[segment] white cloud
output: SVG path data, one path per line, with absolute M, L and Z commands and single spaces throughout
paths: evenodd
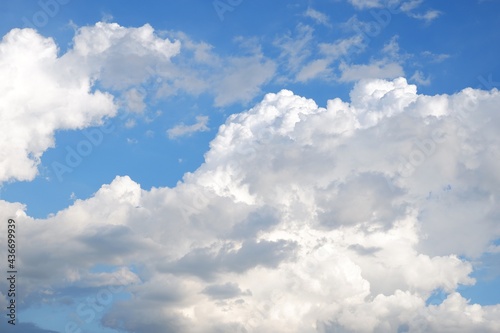
M 319 76 L 327 76 L 331 72 L 328 68 L 329 64 L 330 64 L 330 60 L 326 59 L 319 59 L 311 62 L 303 67 L 297 75 L 296 80 L 300 82 L 304 82 Z
M 393 59 L 395 59 L 399 58 L 400 54 L 400 47 L 398 42 L 399 36 L 397 35 L 391 38 L 388 43 L 385 44 L 382 50 L 382 52 L 386 54 Z
M 274 77 L 276 69 L 276 65 L 274 61 L 264 56 L 258 48 L 253 49 L 246 56 L 232 56 L 224 58 L 213 52 L 211 46 L 203 42 L 195 42 L 186 35 L 179 32 L 169 32 L 170 37 L 180 39 L 184 48 L 182 54 L 171 64 L 159 70 L 159 74 L 163 80 L 159 92 L 159 96 L 169 96 L 181 92 L 185 92 L 196 95 L 206 92 L 211 93 L 214 97 L 215 106 L 225 106 L 235 103 L 247 103 L 259 93 L 262 86 Z
M 14 29 L 4 36 L 0 44 L 0 182 L 15 180 L 32 180 L 37 174 L 41 156 L 49 148 L 54 146 L 54 133 L 58 130 L 73 130 L 102 124 L 105 118 L 114 116 L 119 106 L 130 112 L 145 113 L 145 98 L 156 98 L 178 92 L 197 94 L 208 92 L 214 96 L 214 105 L 221 106 L 241 102 L 247 103 L 260 92 L 260 87 L 275 75 L 275 63 L 256 51 L 248 56 L 223 58 L 213 53 L 207 43 L 194 43 L 181 33 L 172 33 L 178 40 L 173 41 L 158 36 L 150 25 L 134 28 L 127 28 L 114 23 L 99 22 L 94 25 L 82 27 L 77 30 L 71 48 L 59 57 L 57 45 L 51 38 L 44 38 L 32 29 Z M 128 120 L 127 125 L 133 126 L 133 121 Z M 174 63 L 173 58 L 181 58 Z M 105 91 L 111 90 L 115 96 Z
M 449 58 L 451 56 L 448 54 L 436 54 L 429 51 L 423 51 L 421 55 L 429 60 L 434 63 L 439 63 Z
M 404 75 L 403 64 L 410 56 L 401 52 L 398 42 L 398 36 L 393 36 L 380 51 L 382 57 L 377 60 L 372 60 L 367 64 L 353 64 L 352 58 L 365 51 L 367 45 L 362 34 L 357 34 L 350 37 L 337 39 L 335 42 L 314 44 L 315 39 L 313 35 L 314 30 L 310 26 L 298 25 L 295 39 L 288 35 L 275 40 L 275 46 L 281 49 L 281 65 L 288 74 L 286 78 L 281 78 L 281 81 L 291 80 L 295 82 L 305 82 L 315 79 L 321 79 L 327 81 L 352 82 L 365 78 L 393 78 Z
M 402 2 L 400 6 L 400 9 L 404 12 L 410 12 L 415 9 L 419 7 L 423 2 L 423 0 L 409 0 L 411 1 Z
M 188 136 L 194 133 L 199 132 L 208 131 L 209 129 L 207 125 L 209 118 L 208 116 L 196 116 L 196 123 L 192 125 L 187 125 L 181 124 L 174 127 L 168 130 L 167 129 L 167 134 L 170 139 L 177 138 L 183 136 Z
M 418 70 L 412 75 L 413 76 L 409 79 L 420 85 L 428 85 L 431 83 L 431 79 L 430 76 L 425 77 L 425 76 L 422 71 Z
M 443 12 L 436 10 L 429 10 L 422 14 L 417 14 L 413 13 L 409 14 L 412 18 L 416 18 L 417 19 L 426 21 L 428 23 L 436 19 L 443 14 L 441 13 Z
M 319 78 L 328 79 L 333 79 L 332 68 L 334 63 L 340 59 L 343 61 L 351 55 L 357 53 L 364 48 L 363 41 L 360 35 L 344 39 L 340 39 L 333 43 L 322 43 L 318 45 L 319 51 L 323 58 L 316 59 L 302 65 L 295 78 L 296 81 L 303 82 L 313 79 Z
M 342 73 L 339 80 L 345 82 L 349 82 L 356 81 L 367 78 L 375 78 L 388 79 L 393 78 L 404 75 L 403 67 L 398 63 L 394 62 L 387 62 L 383 60 L 375 61 L 369 64 L 351 65 L 341 64 L 340 69 Z
M 381 0 L 348 0 L 355 8 L 360 9 L 375 8 L 382 7 L 383 5 Z
M 309 7 L 306 11 L 305 14 L 305 16 L 310 18 L 317 22 L 317 23 L 330 27 L 331 25 L 329 21 L 329 19 L 327 15 L 321 12 Z
M 417 19 L 426 21 L 426 23 L 429 23 L 435 19 L 442 15 L 442 12 L 437 10 L 432 9 L 428 10 L 423 14 L 415 13 L 415 10 L 421 6 L 424 0 L 410 0 L 406 1 L 400 0 L 348 0 L 349 3 L 359 10 L 364 10 L 378 8 L 383 8 L 388 9 L 394 14 L 400 12 L 404 13 L 410 17 Z M 391 14 L 389 12 L 389 18 Z
M 66 67 L 66 58 L 57 56 L 57 46 L 51 38 L 44 38 L 31 29 L 14 29 L 4 36 L 0 45 L 0 182 L 11 180 L 33 180 L 37 173 L 37 167 L 43 152 L 54 145 L 54 132 L 63 129 L 76 129 L 101 124 L 104 117 L 115 115 L 116 107 L 112 95 L 97 90 L 91 93 L 93 78 L 91 74 L 74 67 Z
M 145 96 L 145 92 L 139 90 L 135 88 L 132 88 L 125 92 L 123 98 L 124 96 L 124 104 L 127 110 L 137 113 L 142 113 L 146 109 L 146 105 L 144 101 Z
M 295 36 L 290 33 L 275 40 L 274 45 L 281 50 L 280 59 L 285 62 L 284 66 L 288 71 L 297 72 L 312 53 L 311 46 L 314 40 L 313 34 L 314 30 L 312 27 L 303 24 L 299 24 L 296 28 Z
M 157 37 L 149 24 L 139 28 L 125 28 L 115 24 L 98 22 L 95 26 L 79 28 L 68 53 L 58 56 L 58 49 L 52 38 L 44 38 L 32 29 L 13 29 L 1 41 L 0 68 L 1 77 L 0 84 L 0 127 L 1 133 L 0 182 L 11 180 L 32 180 L 37 174 L 37 167 L 45 150 L 54 146 L 54 131 L 65 129 L 78 129 L 102 124 L 105 117 L 111 117 L 116 114 L 117 106 L 113 95 L 94 88 L 94 83 L 99 82 L 103 88 L 126 89 L 140 84 L 155 73 L 151 65 L 158 62 L 166 62 L 179 52 L 180 43 Z M 134 87 L 124 93 L 123 99 L 128 110 L 141 113 L 144 108 L 143 95 Z
M 423 0 L 409 0 L 411 1 L 402 2 L 400 6 L 400 10 L 407 14 L 409 16 L 413 18 L 426 21 L 426 23 L 428 23 L 437 18 L 443 13 L 437 10 L 432 10 L 432 9 L 427 11 L 423 14 L 418 14 L 413 11 L 418 8 L 423 2 Z
M 253 57 L 236 58 L 230 59 L 222 71 L 222 77 L 214 84 L 216 97 L 215 98 L 215 106 L 223 106 L 234 103 L 239 101 L 244 102 L 248 102 L 260 92 L 260 87 L 271 80 L 275 74 L 276 66 L 273 60 L 264 59 L 260 56 L 251 56 Z
M 156 64 L 169 63 L 170 58 L 178 55 L 181 49 L 181 44 L 178 40 L 173 42 L 156 36 L 154 29 L 148 24 L 138 28 L 131 28 L 123 27 L 115 23 L 98 22 L 93 26 L 87 26 L 80 28 L 74 38 L 74 46 L 65 57 L 72 68 L 78 68 L 98 74 L 97 78 L 105 88 L 124 89 L 141 84 L 145 80 L 157 73 Z
M 315 102 L 286 91 L 266 95 L 262 101 L 247 111 L 230 116 L 211 143 L 203 164 L 174 187 L 143 189 L 128 177 L 118 177 L 86 200 L 76 200 L 73 205 L 42 221 L 25 216 L 22 204 L 0 201 L 2 216 L 15 216 L 20 229 L 19 244 L 23 244 L 23 287 L 30 303 L 43 292 L 71 286 L 102 286 L 108 275 L 88 272 L 97 264 L 113 265 L 133 299 L 114 303 L 103 317 L 101 324 L 131 332 L 332 332 L 498 332 L 500 305 L 482 306 L 468 302 L 457 291 L 458 286 L 474 284 L 471 274 L 474 267 L 469 258 L 479 258 L 499 236 L 498 213 L 500 144 L 498 135 L 500 92 L 466 89 L 452 95 L 425 96 L 401 77 L 394 80 L 361 80 L 351 91 L 349 103 L 336 98 L 328 101 L 326 107 L 318 107 Z M 447 295 L 440 305 L 425 305 L 428 298 L 438 289 Z M 5 233 L 7 224 L 0 224 L 0 232 Z M 0 247 L 5 247 L 5 239 L 0 238 Z

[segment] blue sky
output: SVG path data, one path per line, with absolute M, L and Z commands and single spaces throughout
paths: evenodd
M 290 332 L 383 332 L 499 331 L 500 301 L 498 179 L 500 76 L 500 4 L 496 0 L 454 3 L 408 0 L 250 1 L 246 0 L 137 2 L 61 0 L 20 1 L 0 3 L 0 125 L 1 129 L 0 192 L 2 219 L 14 218 L 18 223 L 20 278 L 18 325 L 14 330 L 3 320 L 0 325 L 5 331 L 42 332 L 281 332 L 286 322 Z M 91 311 L 87 300 L 96 298 L 107 304 Z M 1 283 L 0 305 L 7 304 L 6 283 Z M 6 258 L 6 239 L 0 239 L 0 255 Z

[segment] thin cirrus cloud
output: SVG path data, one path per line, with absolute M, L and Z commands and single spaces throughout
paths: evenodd
M 355 8 L 359 10 L 384 10 L 387 8 L 393 11 L 397 10 L 404 13 L 410 17 L 418 20 L 422 20 L 428 23 L 436 19 L 443 14 L 442 12 L 437 10 L 431 9 L 428 10 L 423 13 L 415 13 L 415 11 L 421 6 L 424 1 L 422 0 L 406 0 L 408 1 L 400 0 L 348 0 L 349 3 Z
M 103 326 L 130 332 L 300 332 L 337 331 L 354 332 L 401 331 L 422 332 L 471 331 L 494 332 L 500 330 L 499 305 L 484 306 L 469 303 L 460 293 L 460 287 L 474 284 L 474 260 L 491 251 L 492 242 L 500 236 L 496 220 L 500 212 L 494 200 L 500 188 L 498 127 L 500 120 L 496 111 L 500 98 L 498 90 L 484 91 L 468 88 L 451 95 L 422 95 L 402 77 L 391 80 L 371 79 L 360 80 L 350 92 L 350 101 L 333 98 L 323 107 L 288 90 L 268 94 L 252 108 L 229 117 L 210 145 L 203 164 L 174 187 L 144 189 L 128 176 L 119 176 L 85 200 L 77 200 L 71 206 L 46 219 L 34 219 L 26 215 L 21 204 L 0 201 L 1 210 L 15 217 L 24 229 L 20 235 L 23 246 L 24 287 L 30 294 L 40 293 L 39 284 L 56 292 L 68 285 L 100 287 L 107 276 L 91 271 L 98 264 L 114 267 L 131 299 L 113 303 L 100 321 Z M 437 290 L 445 294 L 440 305 L 426 303 Z M 7 304 L 3 294 L 0 305 Z
M 327 15 L 321 12 L 310 7 L 306 10 L 306 11 L 304 15 L 314 20 L 316 23 L 327 26 L 327 27 L 331 27 L 331 24 Z

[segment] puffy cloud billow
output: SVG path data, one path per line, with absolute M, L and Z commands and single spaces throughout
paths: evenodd
M 37 167 L 44 152 L 55 145 L 54 133 L 59 130 L 73 130 L 102 124 L 105 118 L 115 116 L 118 107 L 113 95 L 96 87 L 96 81 L 104 88 L 124 89 L 140 83 L 153 74 L 153 69 L 147 70 L 152 63 L 167 60 L 179 52 L 179 43 L 156 37 L 148 24 L 140 28 L 123 28 L 116 24 L 98 23 L 94 26 L 79 29 L 73 41 L 73 46 L 66 54 L 58 55 L 59 50 L 53 38 L 45 38 L 32 29 L 14 29 L 4 36 L 0 45 L 0 182 L 15 180 L 33 180 L 37 173 Z
M 73 205 L 44 220 L 27 217 L 20 204 L 0 201 L 2 215 L 17 217 L 24 254 L 19 259 L 24 269 L 23 282 L 26 302 L 40 299 L 49 289 L 53 302 L 59 302 L 57 295 L 70 286 L 92 291 L 106 285 L 106 275 L 95 271 L 96 265 L 113 265 L 131 298 L 114 302 L 101 319 L 102 325 L 130 332 L 428 332 L 499 332 L 500 305 L 475 305 L 459 294 L 459 286 L 474 284 L 474 265 L 500 235 L 498 203 L 500 147 L 498 132 L 500 92 L 466 89 L 452 95 L 423 96 L 402 77 L 392 81 L 368 80 L 358 82 L 351 91 L 349 103 L 334 97 L 322 108 L 313 101 L 286 90 L 267 95 L 251 109 L 229 117 L 212 142 L 202 165 L 176 186 L 146 190 L 127 176 L 120 176 L 85 200 L 76 200 Z M 438 305 L 428 301 L 436 292 L 444 295 Z

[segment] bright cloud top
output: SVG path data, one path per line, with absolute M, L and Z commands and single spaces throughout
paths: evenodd
M 500 305 L 484 306 L 468 303 L 457 290 L 458 286 L 474 284 L 472 258 L 478 258 L 490 249 L 493 241 L 500 236 L 498 203 L 500 147 L 497 131 L 500 121 L 496 108 L 500 103 L 499 90 L 483 91 L 468 88 L 453 95 L 423 96 L 403 78 L 392 80 L 363 80 L 354 86 L 348 103 L 335 97 L 324 108 L 287 90 L 268 95 L 250 110 L 230 116 L 213 141 L 202 165 L 173 188 L 143 189 L 127 176 L 119 177 L 86 200 L 77 200 L 72 206 L 45 220 L 35 220 L 25 215 L 20 204 L 0 201 L 2 211 L 17 217 L 22 233 L 22 265 L 31 269 L 22 276 L 28 295 L 33 298 L 41 293 L 37 286 L 43 285 L 54 293 L 71 284 L 82 288 L 106 286 L 102 273 L 91 273 L 96 264 L 114 265 L 132 299 L 115 302 L 102 319 L 102 325 L 132 332 L 498 332 Z M 439 305 L 428 305 L 425 301 L 438 290 L 447 295 Z
M 91 125 L 98 125 L 105 116 L 113 116 L 116 111 L 112 95 L 97 91 L 91 92 L 91 79 L 87 73 L 72 73 L 70 69 L 64 67 L 62 59 L 57 57 L 57 47 L 52 39 L 42 37 L 33 30 L 27 29 L 21 30 L 15 29 L 4 37 L 0 45 L 0 137 L 0 182 L 13 179 L 22 180 L 31 180 L 35 177 L 42 153 L 48 148 L 54 146 L 53 132 L 59 129 L 76 129 Z M 12 89 L 12 87 L 22 87 L 19 89 Z

